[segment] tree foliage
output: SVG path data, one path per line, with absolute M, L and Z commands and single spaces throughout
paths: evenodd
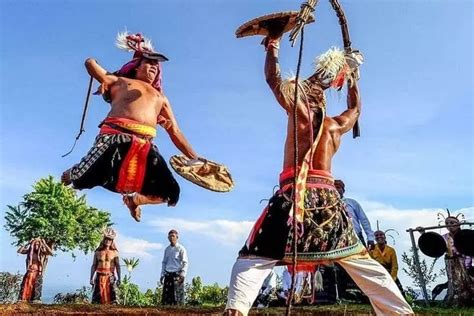
M 414 285 L 419 288 L 422 288 L 422 280 L 418 272 L 415 262 L 413 249 L 410 249 L 410 255 L 405 252 L 402 255 L 402 261 L 407 265 L 408 269 L 407 270 L 404 266 L 403 270 L 413 281 Z M 425 259 L 419 261 L 422 275 L 426 288 L 429 288 L 429 285 L 435 282 L 443 272 L 444 270 L 439 271 L 435 272 L 434 268 L 437 260 L 437 258 L 432 261 L 432 264 L 427 263 Z
M 5 216 L 5 228 L 17 240 L 13 243 L 17 245 L 23 244 L 37 237 L 43 238 L 49 246 L 65 252 L 77 249 L 86 253 L 93 251 L 102 238 L 102 230 L 106 227 L 111 225 L 109 213 L 87 205 L 85 195 L 77 196 L 76 191 L 55 180 L 50 176 L 39 180 L 33 186 L 33 191 L 24 195 L 23 200 L 16 206 L 7 205 L 8 209 Z

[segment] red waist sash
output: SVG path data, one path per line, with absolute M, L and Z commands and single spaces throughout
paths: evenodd
M 334 179 L 329 171 L 314 169 L 309 169 L 306 181 L 306 187 L 315 187 L 322 188 L 335 189 L 334 184 Z M 280 188 L 284 191 L 290 187 L 292 187 L 294 183 L 294 179 L 295 175 L 294 168 L 285 168 L 280 174 L 279 180 L 280 184 Z

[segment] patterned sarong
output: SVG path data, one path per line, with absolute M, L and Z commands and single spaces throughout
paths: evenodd
M 162 305 L 180 305 L 184 304 L 184 282 L 180 282 L 179 273 L 175 272 L 171 273 L 169 272 L 165 272 L 165 277 L 163 285 L 162 300 Z
M 32 301 L 41 301 L 42 287 L 43 280 L 42 273 L 37 270 L 27 270 L 27 271 L 23 278 L 20 290 L 19 296 L 19 300 L 31 302 Z
M 112 273 L 105 273 L 97 272 L 94 283 L 94 287 L 92 297 L 92 303 L 97 304 L 111 304 L 116 303 L 116 291 L 115 278 Z
M 172 204 L 176 204 L 179 198 L 179 186 L 157 148 L 151 141 L 156 134 L 156 130 L 152 127 L 140 124 L 131 120 L 119 118 L 107 118 L 101 125 L 100 133 L 97 137 L 93 147 L 81 161 L 71 169 L 71 179 L 75 188 L 80 189 L 91 188 L 97 186 L 101 186 L 111 191 L 121 193 L 130 193 L 137 192 L 149 196 L 160 197 Z
M 464 258 L 460 256 L 456 256 L 450 257 L 446 256 L 445 259 L 446 267 L 446 271 L 448 278 L 448 290 L 444 300 L 448 306 L 474 306 L 474 277 L 470 276 L 464 264 Z
M 317 170 L 309 170 L 304 191 L 304 207 L 301 214 L 302 222 L 298 223 L 297 236 L 297 259 L 299 264 L 313 265 L 320 263 L 333 261 L 356 254 L 366 254 L 366 250 L 358 239 L 353 229 L 351 220 L 347 214 L 343 203 L 333 184 L 333 178 L 328 172 Z M 287 170 L 280 175 L 280 190 L 275 193 L 254 226 L 245 245 L 239 253 L 240 257 L 251 257 L 255 256 L 280 260 L 280 264 L 292 264 L 293 256 L 293 220 L 291 216 L 294 172 Z

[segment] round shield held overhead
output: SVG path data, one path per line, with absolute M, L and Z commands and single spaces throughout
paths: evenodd
M 170 158 L 170 164 L 175 171 L 181 176 L 187 180 L 208 190 L 219 192 L 228 192 L 233 188 L 234 184 L 230 173 L 226 166 L 200 157 L 198 160 L 192 161 L 184 155 L 175 155 Z
M 433 232 L 426 232 L 421 235 L 418 240 L 418 245 L 422 253 L 430 257 L 437 258 L 442 256 L 446 252 L 447 248 L 446 243 L 444 239 L 440 234 Z
M 467 229 L 463 229 L 454 235 L 454 245 L 458 252 L 466 256 L 474 257 L 474 230 Z
M 295 27 L 299 11 L 287 11 L 285 12 L 281 12 L 265 15 L 251 20 L 243 24 L 237 29 L 235 33 L 237 38 L 256 35 L 261 35 L 265 36 L 269 35 L 270 30 L 282 29 L 283 33 L 287 32 L 291 30 Z M 313 13 L 312 15 L 311 13 L 306 24 L 311 23 L 315 21 Z

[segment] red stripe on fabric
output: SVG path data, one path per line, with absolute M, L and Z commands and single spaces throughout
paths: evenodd
M 142 145 L 139 151 L 138 156 L 138 162 L 137 160 L 138 165 L 135 178 L 135 192 L 141 192 L 143 186 L 145 174 L 146 174 L 147 158 L 149 151 L 151 147 L 151 142 L 147 142 L 143 145 Z
M 106 125 L 102 125 L 99 132 L 100 135 L 105 134 L 122 134 L 124 133 Z
M 140 192 L 142 188 L 143 184 L 144 177 L 146 172 L 146 164 L 148 153 L 151 147 L 150 141 L 145 143 L 133 135 L 130 148 L 120 168 L 119 174 L 119 178 L 116 187 L 116 191 L 121 193 Z M 137 164 L 136 169 L 130 170 L 132 161 Z M 131 175 L 130 172 L 135 172 L 135 175 Z M 129 180 L 131 176 L 133 180 Z
M 318 264 L 314 263 L 297 263 L 296 268 L 296 272 L 314 272 Z M 293 265 L 288 265 L 288 271 L 289 271 L 291 275 L 293 271 Z
M 308 177 L 312 176 L 325 178 L 331 180 L 333 180 L 332 174 L 328 171 L 325 170 L 311 169 L 309 170 L 308 171 Z M 281 183 L 290 178 L 294 178 L 295 173 L 294 172 L 294 168 L 285 168 L 280 174 L 279 180 L 280 182 Z
M 266 206 L 262 213 L 254 225 L 247 240 L 247 247 L 250 248 L 250 244 L 254 241 L 257 234 L 265 218 L 269 208 L 270 207 Z

